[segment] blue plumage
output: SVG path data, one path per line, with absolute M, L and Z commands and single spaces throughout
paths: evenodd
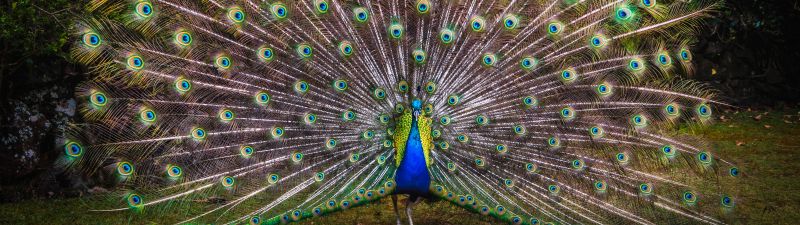
M 430 176 L 425 161 L 419 130 L 417 126 L 417 118 L 414 117 L 406 146 L 404 157 L 396 172 L 395 179 L 397 183 L 397 193 L 405 194 L 409 194 L 413 196 L 429 196 Z

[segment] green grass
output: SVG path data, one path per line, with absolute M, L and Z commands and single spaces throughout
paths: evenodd
M 761 112 L 728 112 L 723 114 L 724 119 L 716 118 L 717 122 L 709 126 L 684 126 L 677 132 L 701 137 L 710 142 L 714 149 L 715 158 L 720 158 L 736 163 L 744 175 L 729 185 L 738 185 L 733 194 L 736 198 L 737 206 L 728 221 L 738 224 L 793 224 L 800 220 L 800 171 L 800 113 L 797 109 L 781 111 L 772 111 L 765 115 Z M 157 224 L 164 221 L 180 221 L 190 214 L 199 212 L 218 206 L 214 204 L 197 204 L 192 208 L 178 206 L 172 209 L 178 213 L 168 213 L 152 211 L 136 214 L 125 212 L 110 213 L 86 212 L 85 208 L 96 208 L 105 204 L 113 204 L 114 200 L 87 197 L 87 198 L 34 200 L 0 205 L 0 224 Z M 303 221 L 298 224 L 393 224 L 395 219 L 390 198 L 385 198 L 378 203 L 351 209 L 330 215 Z M 471 213 L 444 201 L 418 205 L 413 212 L 416 224 L 497 224 L 501 221 Z M 759 121 L 753 118 L 761 115 Z
M 796 224 L 800 217 L 800 185 L 800 129 L 800 112 L 796 109 L 781 111 L 773 111 L 768 113 L 743 111 L 738 113 L 727 113 L 723 115 L 727 121 L 719 121 L 713 125 L 700 128 L 687 128 L 681 129 L 681 133 L 697 135 L 711 142 L 715 149 L 715 156 L 733 162 L 743 171 L 743 177 L 731 185 L 738 185 L 737 193 L 733 193 L 737 200 L 737 207 L 733 213 L 736 223 L 763 224 Z M 760 115 L 760 120 L 754 119 Z

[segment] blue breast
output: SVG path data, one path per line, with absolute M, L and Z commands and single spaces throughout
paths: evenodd
M 411 127 L 408 140 L 406 144 L 405 154 L 396 172 L 395 179 L 397 185 L 397 189 L 396 193 L 401 194 L 408 194 L 420 196 L 429 196 L 430 177 L 424 156 L 420 135 L 417 125 L 417 121 L 414 117 Z

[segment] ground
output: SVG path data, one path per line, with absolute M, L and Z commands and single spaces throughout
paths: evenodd
M 799 182 L 800 158 L 800 109 L 775 110 L 767 112 L 742 109 L 731 109 L 715 118 L 716 122 L 708 126 L 683 126 L 678 133 L 700 136 L 713 143 L 715 156 L 735 162 L 743 172 L 741 180 L 734 185 L 740 185 L 739 192 L 735 193 L 737 205 L 731 216 L 735 224 L 793 224 L 800 219 L 800 188 Z M 109 213 L 89 212 L 85 210 L 91 206 L 101 205 L 108 202 L 96 197 L 30 200 L 17 203 L 7 203 L 0 205 L 0 224 L 155 224 L 178 221 L 185 218 L 185 214 L 217 206 L 213 203 L 208 203 L 199 207 L 176 210 L 182 213 L 171 213 L 150 211 L 141 213 L 117 212 Z M 416 206 L 414 212 L 415 224 L 498 224 L 500 221 L 474 214 L 443 201 Z M 299 224 L 394 224 L 394 216 L 390 198 L 386 198 L 379 203 L 351 209 L 346 211 L 304 221 Z

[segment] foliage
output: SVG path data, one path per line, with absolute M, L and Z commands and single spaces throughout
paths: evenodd
M 74 9 L 80 4 L 70 0 L 49 0 L 45 1 L 25 0 L 7 0 L 0 3 L 0 44 L 0 82 L 0 86 L 3 91 L 0 96 L 9 97 L 9 91 L 15 90 L 14 84 L 24 83 L 40 76 L 46 76 L 41 72 L 48 73 L 54 77 L 60 77 L 62 72 L 59 67 L 48 71 L 49 66 L 68 58 L 67 45 L 70 40 L 71 30 L 74 23 Z

